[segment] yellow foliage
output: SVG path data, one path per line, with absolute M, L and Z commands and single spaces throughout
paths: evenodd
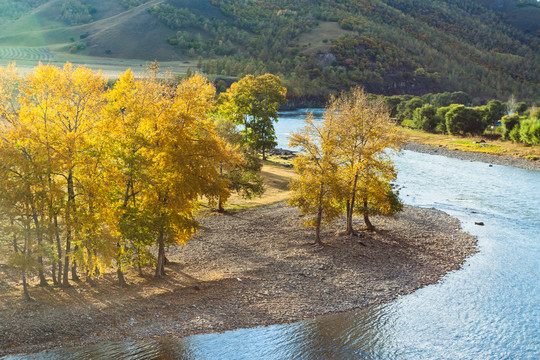
M 125 262 L 124 253 L 133 250 L 136 256 L 156 242 L 161 248 L 167 243 L 185 243 L 199 226 L 192 216 L 202 195 L 211 200 L 228 197 L 227 181 L 219 177 L 217 165 L 236 161 L 234 156 L 216 135 L 214 121 L 206 115 L 214 106 L 215 88 L 202 77 L 197 75 L 183 81 L 174 89 L 156 78 L 154 73 L 143 79 L 136 79 L 130 69 L 121 75 L 115 86 L 107 91 L 104 76 L 85 67 L 74 67 L 68 63 L 62 68 L 40 64 L 25 77 L 19 76 L 14 65 L 0 71 L 0 126 L 2 141 L 0 149 L 0 176 L 0 205 L 14 222 L 10 232 L 19 237 L 14 228 L 23 229 L 25 254 L 44 254 L 42 242 L 65 258 L 65 282 L 67 278 L 67 267 L 75 262 L 92 276 L 98 269 Z M 131 240 L 137 233 L 146 238 L 137 243 L 136 250 Z
M 387 200 L 388 182 L 395 179 L 396 173 L 390 158 L 391 154 L 399 149 L 402 142 L 396 127 L 391 120 L 384 103 L 379 100 L 370 100 L 363 89 L 358 88 L 337 98 L 332 98 L 320 123 L 315 122 L 312 116 L 307 116 L 305 129 L 292 135 L 290 146 L 302 149 L 294 162 L 295 168 L 299 175 L 291 184 L 292 195 L 291 204 L 299 207 L 303 214 L 309 215 L 308 224 L 316 228 L 316 242 L 320 242 L 319 236 L 320 226 L 323 221 L 330 221 L 339 216 L 345 207 L 347 215 L 347 232 L 352 232 L 352 214 L 359 207 L 364 214 L 367 223 L 368 207 L 384 213 L 389 211 L 391 205 Z M 354 205 L 360 201 L 363 206 Z

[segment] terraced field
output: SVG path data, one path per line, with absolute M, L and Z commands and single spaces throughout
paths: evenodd
M 51 60 L 55 58 L 55 54 L 47 48 L 41 47 L 30 48 L 32 47 L 0 47 L 0 59 L 11 60 L 26 60 L 47 61 Z

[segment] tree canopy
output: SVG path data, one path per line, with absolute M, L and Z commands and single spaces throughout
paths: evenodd
M 44 269 L 50 265 L 54 284 L 69 285 L 69 269 L 74 280 L 82 273 L 90 280 L 105 268 L 116 266 L 121 279 L 123 266 L 139 266 L 156 261 L 156 277 L 164 276 L 164 248 L 171 244 L 184 244 L 197 231 L 198 223 L 193 216 L 202 197 L 214 203 L 229 196 L 229 181 L 219 175 L 218 166 L 233 166 L 237 161 L 233 148 L 226 146 L 215 130 L 215 122 L 208 114 L 215 102 L 215 88 L 198 74 L 183 80 L 175 87 L 150 75 L 143 79 L 135 79 L 131 70 L 126 71 L 111 88 L 106 89 L 106 79 L 85 67 L 74 67 L 68 63 L 62 68 L 41 64 L 26 76 L 19 75 L 14 66 L 0 69 L 0 112 L 1 142 L 0 153 L 2 228 L 12 238 L 10 256 L 21 270 L 24 284 L 26 271 L 39 272 L 42 286 L 46 284 Z M 155 260 L 148 248 L 156 244 L 159 254 Z

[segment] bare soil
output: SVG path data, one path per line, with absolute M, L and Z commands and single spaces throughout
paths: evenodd
M 187 246 L 168 249 L 167 257 L 171 262 L 167 267 L 168 276 L 162 280 L 153 280 L 149 270 L 146 277 L 131 274 L 128 278 L 131 284 L 127 289 L 117 286 L 113 274 L 107 274 L 92 285 L 85 281 L 75 283 L 70 289 L 42 288 L 33 285 L 30 292 L 34 302 L 23 301 L 17 284 L 8 281 L 16 275 L 7 265 L 0 265 L 0 355 L 24 352 L 34 352 L 60 346 L 72 346 L 126 338 L 145 338 L 166 335 L 182 336 L 296 321 L 321 314 L 346 311 L 392 300 L 424 286 L 438 282 L 448 272 L 459 269 L 467 257 L 476 252 L 476 239 L 461 231 L 457 220 L 439 211 L 406 206 L 403 212 L 394 218 L 374 217 L 373 222 L 378 229 L 374 232 L 359 231 L 359 236 L 347 236 L 343 234 L 344 222 L 340 221 L 324 229 L 323 238 L 326 245 L 323 249 L 313 247 L 314 231 L 302 226 L 303 219 L 297 211 L 282 202 L 222 215 L 213 215 L 203 218 L 201 231 Z

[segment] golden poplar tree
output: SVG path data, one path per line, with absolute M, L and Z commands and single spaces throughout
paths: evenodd
M 155 207 L 154 211 L 158 216 L 158 256 L 156 266 L 156 277 L 164 276 L 165 246 L 171 244 L 183 244 L 198 230 L 198 223 L 193 217 L 202 196 L 215 204 L 220 198 L 225 199 L 229 196 L 228 181 L 219 176 L 218 168 L 220 163 L 227 163 L 231 161 L 231 154 L 227 152 L 223 142 L 216 134 L 214 121 L 207 113 L 214 106 L 215 89 L 207 80 L 198 74 L 182 81 L 172 93 L 172 102 L 161 122 L 156 124 L 156 131 L 151 147 L 154 159 L 152 192 L 148 194 L 147 200 Z
M 292 193 L 289 203 L 299 208 L 302 214 L 307 215 L 306 225 L 314 227 L 316 232 L 315 237 L 315 246 L 323 246 L 320 235 L 322 224 L 330 222 L 340 215 L 340 200 L 338 150 L 337 135 L 337 124 L 333 116 L 325 116 L 322 122 L 315 121 L 310 113 L 305 121 L 305 126 L 301 131 L 291 133 L 290 146 L 301 149 L 298 155 L 293 161 L 294 167 L 298 174 L 297 178 L 292 180 L 290 186 Z
M 390 157 L 401 148 L 402 140 L 386 106 L 382 99 L 370 99 L 367 93 L 361 88 L 355 88 L 336 99 L 332 99 L 327 109 L 326 116 L 333 117 L 339 125 L 337 133 L 340 163 L 340 174 L 342 178 L 344 190 L 344 200 L 346 211 L 346 234 L 353 234 L 353 213 L 357 211 L 363 214 L 367 228 L 372 230 L 373 226 L 369 220 L 369 213 L 390 213 L 394 204 L 391 190 L 389 183 L 396 178 L 396 172 Z
M 98 195 L 95 186 L 100 168 L 100 144 L 98 139 L 101 120 L 101 109 L 104 103 L 103 95 L 106 83 L 100 73 L 95 73 L 85 67 L 74 67 L 68 62 L 62 69 L 48 65 L 39 65 L 28 76 L 21 91 L 20 106 L 20 120 L 26 127 L 29 141 L 41 148 L 46 155 L 48 166 L 48 175 L 52 187 L 61 191 L 61 199 L 56 199 L 57 214 L 61 221 L 54 220 L 58 226 L 63 226 L 63 229 L 57 229 L 58 234 L 64 234 L 62 285 L 69 285 L 68 273 L 71 265 L 72 279 L 78 279 L 76 264 L 92 257 L 86 257 L 82 252 L 93 253 L 93 246 L 89 242 L 89 229 L 80 225 L 83 218 L 94 211 L 92 204 Z
M 11 261 L 17 268 L 21 269 L 24 295 L 26 299 L 30 298 L 27 289 L 26 275 L 28 271 L 37 272 L 42 286 L 47 285 L 44 273 L 44 266 L 43 255 L 47 247 L 45 242 L 47 234 L 44 216 L 44 209 L 46 209 L 47 188 L 45 178 L 47 166 L 40 145 L 32 142 L 28 135 L 29 129 L 21 115 L 19 99 L 20 88 L 23 84 L 23 79 L 18 74 L 15 67 L 11 65 L 6 69 L 0 69 L 0 194 L 0 205 L 5 221 L 8 225 L 3 228 L 8 237 L 12 237 L 12 251 Z
M 147 248 L 156 243 L 158 247 L 158 256 L 156 260 L 156 277 L 164 276 L 165 247 L 172 244 L 184 244 L 198 228 L 198 223 L 193 216 L 202 195 L 213 202 L 229 197 L 228 181 L 219 177 L 218 166 L 232 161 L 232 156 L 216 134 L 214 120 L 207 115 L 214 105 L 215 88 L 198 74 L 184 80 L 174 89 L 150 75 L 145 79 L 137 80 L 129 70 L 123 75 L 108 94 L 108 104 L 106 112 L 108 114 L 119 178 L 120 206 L 123 210 L 120 227 L 123 239 L 119 242 L 124 258 L 117 261 L 138 262 L 141 255 L 148 255 Z
M 291 182 L 292 197 L 290 203 L 300 208 L 302 213 L 308 215 L 308 224 L 316 228 L 316 243 L 320 245 L 320 228 L 323 220 L 330 221 L 338 217 L 344 208 L 346 213 L 346 228 L 348 235 L 353 233 L 352 219 L 355 211 L 363 214 L 367 228 L 371 230 L 373 226 L 369 219 L 369 214 L 375 213 L 386 214 L 399 210 L 401 205 L 389 183 L 395 179 L 396 172 L 391 160 L 391 155 L 398 150 L 402 141 L 391 119 L 384 103 L 378 100 L 370 100 L 367 93 L 361 88 L 357 88 L 331 100 L 321 122 L 314 121 L 312 116 L 308 116 L 305 127 L 302 131 L 292 134 L 290 146 L 300 148 L 300 153 L 294 161 L 295 169 L 299 174 L 298 178 Z

